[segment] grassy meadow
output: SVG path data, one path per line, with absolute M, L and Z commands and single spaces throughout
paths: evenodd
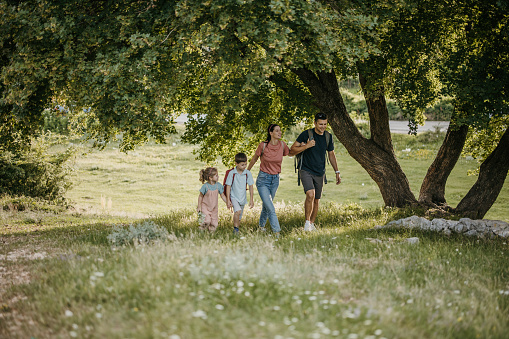
M 161 145 L 150 143 L 125 155 L 112 145 L 101 151 L 92 151 L 85 156 L 78 159 L 76 166 L 75 187 L 66 195 L 73 205 L 82 211 L 105 212 L 117 215 L 142 216 L 152 216 L 164 214 L 177 209 L 193 208 L 197 203 L 198 191 L 201 186 L 199 179 L 199 171 L 208 165 L 195 160 L 194 147 L 180 143 L 177 135 L 170 138 L 167 145 Z M 321 203 L 358 204 L 366 209 L 383 207 L 383 199 L 376 184 L 359 164 L 350 157 L 343 146 L 334 138 L 339 166 L 342 176 L 342 183 L 337 186 L 333 183 L 325 185 Z M 418 195 L 421 183 L 445 134 L 429 132 L 414 136 L 393 134 L 394 147 L 402 167 L 407 176 L 414 194 Z M 475 182 L 476 177 L 467 175 L 468 170 L 474 170 L 478 164 L 472 159 L 461 158 L 450 177 L 446 189 L 446 199 L 451 206 L 455 206 Z M 297 175 L 294 170 L 294 157 L 284 157 L 280 184 L 275 201 L 283 205 L 302 204 L 304 200 L 303 186 L 297 186 Z M 509 185 L 506 184 L 486 218 L 509 221 Z M 226 169 L 219 160 L 213 165 L 218 167 L 221 183 Z M 298 133 L 290 130 L 284 137 L 289 142 L 294 141 Z M 327 172 L 330 178 L 334 179 L 332 166 L 327 165 Z M 259 169 L 259 160 L 252 170 L 255 179 Z M 255 188 L 255 204 L 261 203 Z M 220 208 L 227 209 L 221 201 Z
M 240 237 L 231 233 L 231 214 L 221 205 L 219 230 L 213 234 L 198 232 L 195 209 L 199 187 L 198 172 L 205 164 L 195 161 L 191 146 L 180 144 L 176 136 L 168 145 L 147 145 L 126 155 L 111 147 L 102 152 L 95 151 L 77 159 L 75 179 L 78 183 L 67 195 L 76 208 L 65 209 L 32 200 L 28 209 L 20 210 L 10 206 L 8 197 L 1 198 L 0 227 L 0 338 L 349 338 L 506 338 L 509 331 L 509 261 L 507 239 L 481 239 L 412 230 L 372 229 L 377 225 L 422 212 L 384 208 L 377 187 L 340 146 L 337 150 L 343 182 L 340 186 L 327 184 L 315 233 L 303 233 L 303 191 L 296 183 L 292 159 L 285 159 L 277 203 L 282 232 L 280 238 L 256 231 L 261 206 L 255 193 L 256 208 L 246 210 Z M 396 151 L 415 193 L 437 148 L 439 136 L 431 134 L 420 139 L 394 135 Z M 168 235 L 146 243 L 133 242 L 125 246 L 112 246 L 108 239 L 117 227 L 138 227 L 148 221 L 163 227 Z M 461 159 L 447 186 L 447 200 L 454 206 L 476 179 L 465 174 L 476 167 L 474 160 Z M 509 221 L 508 203 L 509 193 L 507 183 L 487 218 Z M 410 237 L 420 238 L 416 245 L 406 241 Z M 218 166 L 222 175 L 226 168 Z

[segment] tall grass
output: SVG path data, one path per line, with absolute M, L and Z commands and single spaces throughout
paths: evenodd
M 110 247 L 105 236 L 112 231 L 111 222 L 79 225 L 84 231 L 80 236 L 66 237 L 60 245 L 64 253 L 23 264 L 33 277 L 29 284 L 13 287 L 4 296 L 9 303 L 0 322 L 0 334 L 16 337 L 52 338 L 56 337 L 103 338 L 364 338 L 503 338 L 509 331 L 509 267 L 507 263 L 507 243 L 503 240 L 478 240 L 456 236 L 445 238 L 432 233 L 406 230 L 373 230 L 372 226 L 412 214 L 414 211 L 385 209 L 367 210 L 357 205 L 330 205 L 323 207 L 317 232 L 303 233 L 299 221 L 299 206 L 287 205 L 279 212 L 285 226 L 280 239 L 257 231 L 257 211 L 247 211 L 240 237 L 234 237 L 226 215 L 216 234 L 199 233 L 194 215 L 190 212 L 174 212 L 154 219 L 154 223 L 166 228 L 171 235 L 166 241 L 140 246 Z M 50 239 L 58 232 L 63 235 L 74 226 L 61 224 L 41 236 Z M 9 325 L 18 313 L 26 320 L 14 331 Z M 409 237 L 419 237 L 419 243 L 413 246 L 404 240 Z M 13 303 L 13 298 L 21 295 L 27 298 Z M 96 236 L 86 238 L 87 232 Z

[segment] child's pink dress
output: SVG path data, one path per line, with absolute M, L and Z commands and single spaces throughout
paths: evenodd
M 218 182 L 213 185 L 206 183 L 201 187 L 200 191 L 203 195 L 203 198 L 201 206 L 201 211 L 206 216 L 202 224 L 200 224 L 200 229 L 215 231 L 218 225 L 218 198 L 224 191 L 223 185 Z

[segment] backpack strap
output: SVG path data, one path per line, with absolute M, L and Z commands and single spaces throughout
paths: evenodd
M 325 163 L 324 181 L 325 184 L 327 184 L 326 169 L 328 163 L 329 165 L 328 149 L 331 138 L 331 134 L 327 131 L 325 131 L 324 134 L 325 134 L 326 142 L 326 146 Z
M 309 140 L 313 140 L 314 138 L 313 129 L 308 129 L 308 138 Z
M 263 144 L 261 153 L 260 157 L 263 156 L 264 151 L 267 145 L 267 142 L 262 142 Z

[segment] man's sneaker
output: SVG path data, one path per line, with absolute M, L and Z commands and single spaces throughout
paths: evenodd
M 304 227 L 304 231 L 311 231 L 311 224 L 309 220 L 306 220 Z
M 309 230 L 312 231 L 316 230 L 316 228 L 314 224 L 315 223 L 310 223 L 310 227 Z

